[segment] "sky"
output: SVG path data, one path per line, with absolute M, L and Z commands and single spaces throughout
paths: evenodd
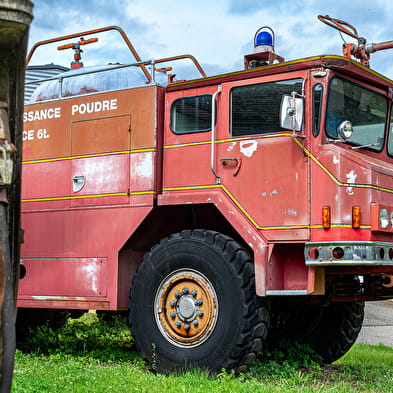
M 230 72 L 243 69 L 243 55 L 253 53 L 253 40 L 255 32 L 262 26 L 269 26 L 275 32 L 275 52 L 288 60 L 324 54 L 342 54 L 343 39 L 355 43 L 354 39 L 346 35 L 341 38 L 338 31 L 320 22 L 316 15 L 326 15 L 343 20 L 355 26 L 360 36 L 365 37 L 369 43 L 393 40 L 393 25 L 390 20 L 393 13 L 393 0 L 375 0 L 369 3 L 362 0 L 331 0 L 323 2 L 319 0 L 174 0 L 169 1 L 151 0 L 33 0 L 35 6 L 33 10 L 34 19 L 30 27 L 29 49 L 37 42 L 57 37 L 112 25 L 120 26 L 125 32 L 142 59 L 149 60 L 184 54 L 190 54 L 196 57 L 209 76 Z M 99 37 L 99 42 L 83 46 L 82 60 L 86 66 L 111 62 L 132 63 L 134 59 L 116 31 L 106 34 L 91 35 L 84 38 Z M 78 41 L 74 39 L 51 45 L 40 46 L 35 52 L 30 65 L 54 63 L 68 66 L 73 56 L 72 50 L 57 52 L 56 45 Z M 371 68 L 393 80 L 393 49 L 377 52 L 371 55 Z

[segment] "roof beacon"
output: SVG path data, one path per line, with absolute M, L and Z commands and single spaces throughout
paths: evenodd
M 274 51 L 275 38 L 273 30 L 269 26 L 265 26 L 258 29 L 254 37 L 254 53 L 244 56 L 244 63 L 245 69 L 250 69 L 263 66 L 272 65 L 275 60 L 279 62 L 283 62 L 284 58 L 275 54 Z

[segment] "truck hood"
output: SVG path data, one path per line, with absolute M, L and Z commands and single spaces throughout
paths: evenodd
M 370 202 L 378 202 L 393 205 L 392 199 L 393 197 L 393 163 L 384 161 L 381 159 L 370 156 L 364 153 L 360 150 L 353 150 L 345 149 L 337 145 L 330 144 L 328 145 L 323 145 L 315 156 L 322 165 L 322 167 L 339 186 L 346 187 L 351 187 L 354 193 L 359 189 L 369 189 L 372 193 Z

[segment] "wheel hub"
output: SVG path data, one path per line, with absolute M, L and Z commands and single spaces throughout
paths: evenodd
M 216 324 L 217 320 L 218 305 L 216 293 L 213 286 L 207 278 L 199 272 L 192 270 L 179 270 L 172 273 L 163 280 L 156 294 L 155 301 L 155 315 L 157 324 L 161 332 L 168 341 L 178 346 L 185 347 L 197 346 L 206 340 L 211 334 Z
M 196 315 L 198 308 L 195 303 L 196 303 L 194 298 L 190 295 L 183 295 L 179 300 L 177 303 L 176 310 L 178 316 L 182 321 L 187 322 L 192 321 Z

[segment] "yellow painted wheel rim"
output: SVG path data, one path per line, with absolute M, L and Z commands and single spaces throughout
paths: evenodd
M 191 347 L 199 345 L 208 339 L 212 333 L 216 324 L 218 315 L 218 305 L 217 296 L 214 288 L 208 279 L 200 273 L 191 269 L 174 271 L 162 281 L 156 293 L 155 300 L 155 316 L 158 327 L 165 338 L 170 342 L 177 346 L 184 347 Z

